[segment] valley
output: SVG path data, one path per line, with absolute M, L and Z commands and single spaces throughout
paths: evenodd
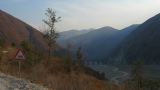
M 160 15 L 159 11 L 160 1 L 156 1 L 148 0 L 126 0 L 122 1 L 108 0 L 55 0 L 11 0 L 11 2 L 7 0 L 2 0 L 0 3 L 0 90 L 160 90 Z M 44 8 L 47 8 L 45 11 Z
M 89 67 L 99 72 L 100 73 L 104 73 L 105 74 L 105 78 L 111 82 L 118 84 L 120 84 L 124 81 L 128 79 L 126 78 L 129 77 L 128 73 L 123 71 L 120 71 L 118 67 L 106 65 L 89 65 Z
M 120 84 L 121 84 L 127 80 L 130 79 L 130 75 L 132 70 L 134 67 L 133 65 L 116 65 L 118 66 L 112 65 L 89 65 L 87 66 L 99 72 L 100 73 L 104 73 L 105 75 L 106 80 L 110 80 L 108 81 L 113 82 L 119 85 Z M 151 79 L 155 80 L 160 79 L 160 71 L 159 73 L 160 69 L 160 66 L 158 65 L 144 65 L 143 68 L 143 75 L 145 79 Z

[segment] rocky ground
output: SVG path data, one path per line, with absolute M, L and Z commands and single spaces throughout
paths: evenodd
M 48 89 L 41 86 L 37 85 L 25 80 L 16 78 L 12 76 L 1 73 L 0 74 L 0 90 L 48 90 Z

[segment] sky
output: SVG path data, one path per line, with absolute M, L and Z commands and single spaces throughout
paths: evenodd
M 0 9 L 7 12 L 16 17 L 24 21 L 29 24 L 38 29 L 43 30 L 44 25 L 42 21 L 42 19 L 46 18 L 44 14 L 46 9 L 49 8 L 53 8 L 56 12 L 57 16 L 58 16 L 62 17 L 60 22 L 57 23 L 56 26 L 57 31 L 64 31 L 74 29 L 82 30 L 80 29 L 98 28 L 106 26 L 110 26 L 115 28 L 118 29 L 122 29 L 130 25 L 135 24 L 140 24 L 157 14 L 160 13 L 160 0 L 0 0 Z

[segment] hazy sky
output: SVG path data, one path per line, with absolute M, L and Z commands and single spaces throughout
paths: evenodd
M 42 28 L 43 26 L 42 21 L 45 17 L 44 15 L 45 11 L 48 7 L 53 9 L 57 11 L 57 15 L 62 17 L 62 21 L 57 24 L 57 30 L 61 31 L 73 29 L 82 29 L 93 28 L 97 28 L 105 26 L 111 26 L 118 29 L 121 29 L 128 26 L 132 24 L 138 24 L 143 22 L 149 18 L 159 13 L 160 13 L 160 0 L 0 0 L 0 9 L 4 10 L 13 15 L 33 26 L 37 28 Z

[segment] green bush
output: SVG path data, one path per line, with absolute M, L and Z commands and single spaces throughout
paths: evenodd
M 28 66 L 33 66 L 41 62 L 43 55 L 37 50 L 32 46 L 32 44 L 26 41 L 22 41 L 21 44 L 21 46 L 25 54 L 27 65 Z

